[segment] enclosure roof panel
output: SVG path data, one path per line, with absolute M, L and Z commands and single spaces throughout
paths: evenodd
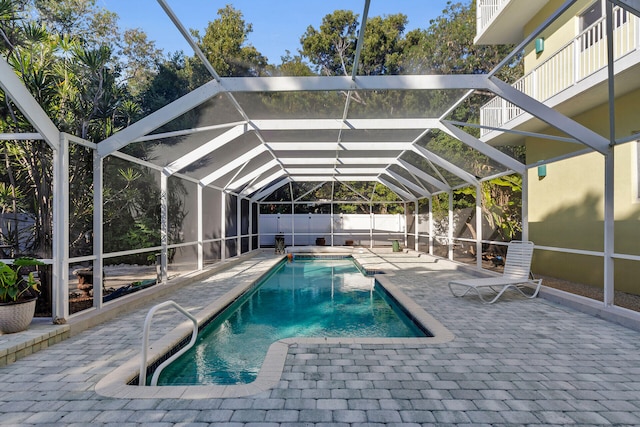
M 400 13 L 416 28 L 426 29 L 431 24 L 417 13 L 418 3 L 406 0 L 387 2 L 380 0 L 343 0 L 338 7 L 320 2 L 300 8 L 300 19 L 317 28 L 323 16 L 337 9 L 352 11 L 357 17 L 352 50 L 345 50 L 343 70 L 339 72 L 319 68 L 301 76 L 283 76 L 275 65 L 245 72 L 250 77 L 227 77 L 210 62 L 203 46 L 203 30 L 184 9 L 184 3 L 176 0 L 148 1 L 150 9 L 161 11 L 167 33 L 183 40 L 185 54 L 182 71 L 187 74 L 197 68 L 205 70 L 203 77 L 180 87 L 177 76 L 173 100 L 160 100 L 141 118 L 96 144 L 98 159 L 120 152 L 149 163 L 166 176 L 180 174 L 205 185 L 210 185 L 256 199 L 264 198 L 283 185 L 308 180 L 312 187 L 321 182 L 376 182 L 389 188 L 404 201 L 465 185 L 478 185 L 480 181 L 502 173 L 526 173 L 527 165 L 506 150 L 491 146 L 475 137 L 478 130 L 455 121 L 469 97 L 495 95 L 548 125 L 588 150 L 604 153 L 609 151 L 609 140 L 497 78 L 497 69 L 487 74 L 436 74 L 419 66 L 382 70 L 364 69 L 358 59 L 384 54 L 384 48 L 363 36 L 377 20 Z M 1 89 L 20 109 L 41 137 L 57 150 L 62 135 L 28 92 L 4 58 L 0 58 Z M 279 28 L 293 24 L 276 17 L 266 34 L 275 34 Z M 243 66 L 242 58 L 228 57 L 225 63 Z M 323 8 L 331 8 L 311 19 L 307 14 Z M 201 10 L 212 21 L 216 19 L 215 10 Z M 277 1 L 270 6 L 276 9 L 285 6 Z M 268 58 L 270 64 L 277 64 L 277 58 Z M 508 57 L 500 65 L 508 64 Z

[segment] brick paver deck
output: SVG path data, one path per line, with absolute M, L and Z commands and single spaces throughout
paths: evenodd
M 506 294 L 497 304 L 484 305 L 475 297 L 453 298 L 446 285 L 449 279 L 466 276 L 450 262 L 414 253 L 383 253 L 378 256 L 365 251 L 358 255 L 364 264 L 376 265 L 393 274 L 392 281 L 454 334 L 454 339 L 446 343 L 426 345 L 352 344 L 291 344 L 279 383 L 273 388 L 249 397 L 205 399 L 123 398 L 104 397 L 95 392 L 96 384 L 122 364 L 139 355 L 143 321 L 149 308 L 160 301 L 150 301 L 148 306 L 105 323 L 0 368 L 0 424 L 5 425 L 217 425 L 475 425 L 640 425 L 640 333 L 541 299 L 530 300 Z M 174 294 L 171 298 L 194 313 L 243 281 L 254 279 L 274 263 L 271 254 L 262 254 Z M 152 341 L 177 324 L 176 315 L 159 313 L 152 335 Z

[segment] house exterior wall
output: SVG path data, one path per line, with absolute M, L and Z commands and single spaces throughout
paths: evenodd
M 579 251 L 593 251 L 597 254 L 577 254 L 554 250 L 536 250 L 532 269 L 535 273 L 603 287 L 604 280 L 604 258 L 600 255 L 604 250 L 604 157 L 598 153 L 590 153 L 547 164 L 545 177 L 539 177 L 535 166 L 528 171 L 529 192 L 528 197 L 529 236 L 538 247 L 563 248 Z M 570 106 L 571 100 L 560 106 L 562 111 L 575 111 L 569 115 L 572 119 L 603 136 L 609 138 L 609 112 L 606 85 L 588 86 L 593 80 L 585 77 L 606 65 L 605 27 L 598 21 L 583 34 L 579 16 L 595 4 L 597 0 L 578 0 L 563 14 L 546 28 L 539 36 L 544 38 L 544 50 L 537 53 L 533 42 L 526 47 L 524 53 L 525 77 L 514 86 L 543 102 L 568 88 L 573 91 L 578 81 L 586 90 L 579 97 L 588 104 Z M 640 211 L 638 142 L 631 142 L 615 146 L 614 188 L 614 254 L 640 256 Z M 640 89 L 630 84 L 628 75 L 615 88 L 622 93 L 615 100 L 616 138 L 627 137 L 640 131 L 638 116 L 640 109 Z M 585 149 L 583 145 L 522 136 L 519 141 L 511 140 L 511 144 L 526 144 L 528 165 Z M 617 12 L 614 16 L 614 55 L 619 58 L 637 48 L 639 27 L 637 20 Z M 640 262 L 616 257 L 614 261 L 615 289 L 640 295 Z M 562 0 L 552 0 L 547 3 L 523 25 L 523 35 L 529 35 L 566 2 Z M 535 124 L 536 133 L 566 136 L 551 128 L 542 129 Z M 499 133 L 493 133 L 486 142 L 491 143 L 491 138 L 503 138 Z M 625 61 L 635 60 L 636 56 L 627 55 Z M 513 128 L 526 127 L 528 123 L 522 122 Z
M 580 0 L 546 29 L 540 36 L 544 38 L 544 51 L 540 54 L 535 53 L 535 45 L 530 45 L 525 48 L 524 65 L 525 74 L 535 68 L 538 64 L 547 60 L 556 52 L 566 45 L 568 41 L 575 37 L 577 33 L 577 25 L 575 16 L 591 2 L 584 0 Z M 525 25 L 524 34 L 529 34 L 533 31 L 540 25 L 560 7 L 564 1 L 556 0 L 549 3 Z
M 604 235 L 604 157 L 598 153 L 591 153 L 548 164 L 545 177 L 539 179 L 536 168 L 529 169 L 529 222 L 530 238 L 538 245 L 602 252 Z M 615 146 L 615 253 L 640 256 L 640 202 L 638 198 L 637 181 L 638 159 L 636 142 Z M 559 253 L 550 251 L 538 251 L 534 263 L 535 272 L 542 274 L 599 286 L 603 283 L 603 257 Z M 615 102 L 617 138 L 628 136 L 638 129 L 637 112 L 640 107 L 640 89 L 619 98 Z M 527 164 L 573 151 L 580 146 L 573 144 L 527 137 Z M 640 295 L 640 285 L 637 279 L 640 274 L 640 263 L 631 261 L 615 260 L 615 289 Z M 572 118 L 602 135 L 607 135 L 609 131 L 607 103 Z M 554 133 L 549 128 L 544 133 Z
M 565 13 L 539 36 L 544 39 L 544 50 L 540 53 L 536 53 L 535 43 L 528 45 L 525 50 L 525 54 L 523 59 L 525 75 L 537 67 L 541 66 L 536 76 L 530 75 L 524 80 L 533 80 L 523 84 L 531 86 L 526 92 L 533 94 L 537 100 L 545 100 L 558 91 L 569 87 L 575 79 L 573 75 L 573 65 L 576 61 L 575 52 L 572 45 L 566 44 L 577 35 L 577 27 L 575 15 L 580 7 L 584 8 L 585 4 L 572 7 L 571 13 Z M 525 28 L 525 34 L 529 34 L 559 7 L 561 2 L 555 1 L 546 5 L 529 23 Z M 563 52 L 557 56 L 556 52 Z

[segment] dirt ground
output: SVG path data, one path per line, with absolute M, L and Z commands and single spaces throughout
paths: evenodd
M 603 289 L 583 284 L 575 283 L 555 278 L 543 276 L 538 276 L 543 279 L 542 284 L 554 288 L 593 299 L 599 301 L 603 301 L 604 297 L 604 293 Z M 615 291 L 614 296 L 614 304 L 634 311 L 640 311 L 640 296 L 618 291 Z

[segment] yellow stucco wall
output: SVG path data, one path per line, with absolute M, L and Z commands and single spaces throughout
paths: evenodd
M 591 153 L 547 165 L 547 176 L 539 179 L 536 168 L 529 170 L 529 220 L 530 238 L 538 245 L 597 251 L 603 251 L 604 225 L 604 157 L 598 153 Z M 637 197 L 637 163 L 636 142 L 631 142 L 615 147 L 615 253 L 640 255 L 640 202 Z M 590 256 L 564 254 L 548 251 L 539 251 L 536 256 L 534 267 L 541 274 L 602 286 L 603 270 L 602 258 Z M 640 90 L 622 96 L 616 100 L 616 138 L 630 135 L 639 128 L 640 94 Z M 531 138 L 527 138 L 527 164 L 576 150 L 574 144 Z M 618 290 L 640 294 L 640 262 L 616 260 L 615 282 Z M 609 129 L 607 103 L 573 118 L 578 122 L 602 135 L 608 135 Z
M 597 26 L 588 31 L 584 40 L 579 37 L 582 30 L 579 16 L 595 4 L 595 0 L 579 0 L 572 5 L 524 49 L 524 68 L 526 77 L 521 84 L 534 98 L 543 101 L 547 99 L 607 65 L 607 46 L 606 39 L 602 37 L 602 27 Z M 636 38 L 635 20 L 627 20 L 625 25 L 617 29 L 614 39 L 615 58 L 620 58 L 632 50 L 632 44 L 627 40 Z M 549 3 L 525 25 L 525 34 L 530 34 L 540 26 L 564 2 L 555 0 Z M 536 52 L 535 41 L 539 39 L 544 39 L 544 50 L 540 53 Z M 535 75 L 526 75 L 535 69 Z M 582 47 L 587 42 L 587 48 Z
M 524 64 L 525 74 L 547 59 L 558 51 L 577 35 L 577 25 L 576 16 L 589 5 L 593 3 L 593 0 L 580 0 L 573 4 L 568 10 L 541 33 L 540 37 L 544 37 L 544 51 L 540 54 L 536 54 L 534 44 L 530 44 L 525 49 Z M 544 7 L 525 25 L 524 34 L 530 34 L 538 27 L 564 3 L 564 0 L 552 0 Z

